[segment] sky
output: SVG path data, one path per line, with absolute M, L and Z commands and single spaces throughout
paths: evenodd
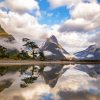
M 74 52 L 79 51 L 89 46 L 89 45 L 96 44 L 99 48 L 100 46 L 100 38 L 99 40 L 100 34 L 100 0 L 0 0 L 0 23 L 1 27 L 5 29 L 5 31 L 14 36 L 19 44 L 22 45 L 22 38 L 26 37 L 29 38 L 33 40 L 41 41 L 41 42 L 45 40 L 52 35 L 55 35 L 57 38 L 60 44 L 69 52 Z

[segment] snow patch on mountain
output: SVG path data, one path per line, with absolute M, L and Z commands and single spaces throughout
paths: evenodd
M 48 51 L 44 51 L 44 55 L 48 56 L 53 55 L 54 55 L 52 52 Z
M 77 59 L 91 60 L 100 60 L 100 48 L 95 45 L 91 45 L 85 50 L 81 51 L 74 54 Z

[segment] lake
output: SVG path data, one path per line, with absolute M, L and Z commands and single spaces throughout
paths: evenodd
M 1 66 L 0 69 L 0 100 L 100 100 L 100 64 L 73 64 L 75 65 L 69 64 L 65 65 L 61 64 L 44 64 L 40 65 L 36 64 L 38 65 L 20 66 Z

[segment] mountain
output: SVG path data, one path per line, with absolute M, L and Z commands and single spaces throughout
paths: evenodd
M 0 37 L 5 37 L 9 35 L 6 31 L 5 33 L 5 31 L 0 25 Z
M 100 60 L 100 48 L 99 48 L 95 45 L 91 45 L 85 50 L 81 51 L 74 54 L 75 55 L 77 59 L 84 60 Z
M 58 42 L 55 36 L 53 34 L 50 38 L 49 37 L 42 48 L 43 53 L 44 51 L 44 57 L 45 55 L 47 59 L 50 60 L 64 60 L 68 59 L 69 55 L 70 56 L 68 52 L 66 52 Z
M 0 39 L 2 39 L 6 42 L 13 42 L 15 39 L 12 35 L 8 34 L 0 25 Z

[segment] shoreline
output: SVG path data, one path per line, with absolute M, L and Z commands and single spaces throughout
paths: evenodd
M 20 65 L 31 65 L 38 64 L 36 65 L 45 64 L 100 64 L 100 61 L 39 61 L 25 60 L 0 60 L 0 66 L 7 66 Z

